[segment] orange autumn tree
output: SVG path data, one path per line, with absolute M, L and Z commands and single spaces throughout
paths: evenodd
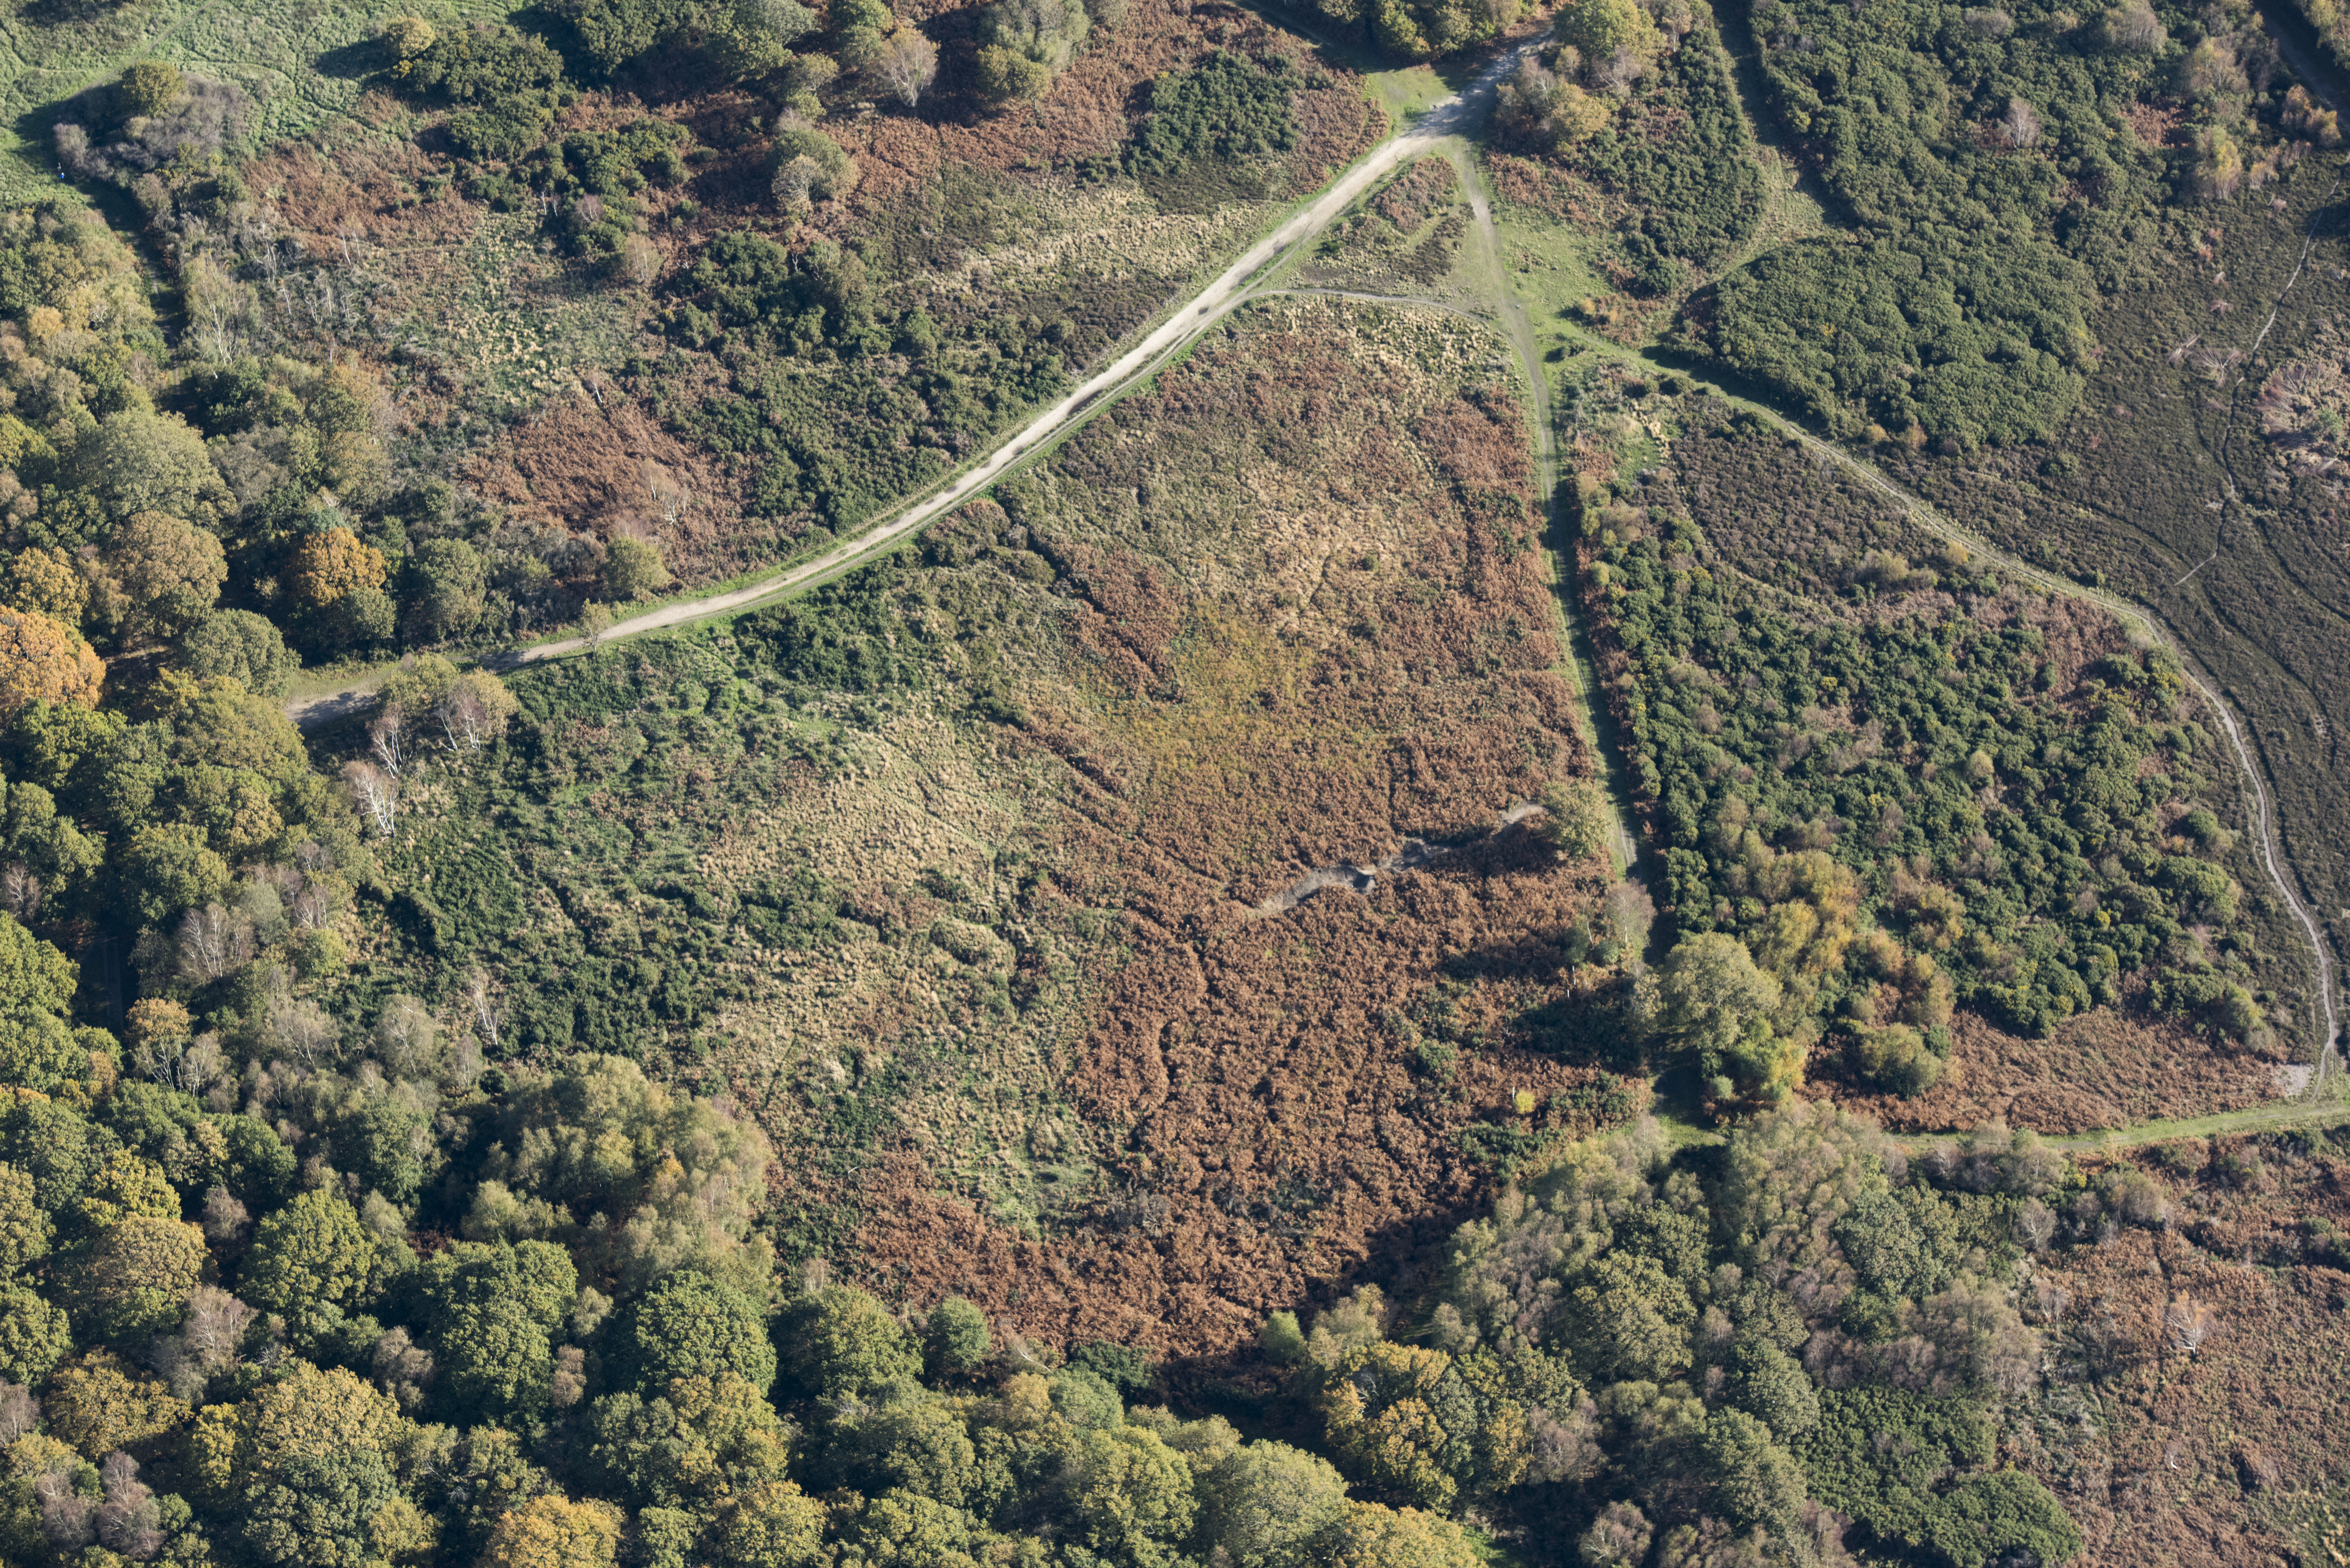
M 359 540 L 348 528 L 332 527 L 308 534 L 295 553 L 291 575 L 294 592 L 306 604 L 316 607 L 334 604 L 354 590 L 380 588 L 386 579 L 385 559 L 380 553 Z
M 93 710 L 97 706 L 106 673 L 104 665 L 78 635 L 44 614 L 0 607 L 0 718 L 9 717 L 30 701 L 71 702 Z

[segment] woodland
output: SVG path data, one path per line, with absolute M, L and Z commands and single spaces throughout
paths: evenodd
M 2336 929 L 2339 484 L 2350 392 L 2334 85 L 2350 25 L 2330 4 L 1980 7 L 1894 0 L 1313 0 L 1252 10 L 1214 0 L 582 0 L 389 13 L 41 2 L 10 12 L 0 327 L 0 1563 L 35 1568 L 1997 1568 L 2340 1561 L 2349 1216 L 2324 973 L 2296 902 Z M 851 542 L 1060 398 L 1385 138 L 1491 66 L 1490 120 L 1399 159 L 1252 297 L 925 530 L 785 598 L 620 639 L 614 621 Z M 2140 632 L 2101 591 L 2148 605 L 2178 643 Z

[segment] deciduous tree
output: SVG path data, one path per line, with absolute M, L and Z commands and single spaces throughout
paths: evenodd
M 7 605 L 17 610 L 45 615 L 69 628 L 79 627 L 90 601 L 90 585 L 69 555 L 57 548 L 35 546 L 17 552 L 7 567 Z
M 44 1408 L 51 1431 L 94 1462 L 119 1449 L 139 1450 L 186 1421 L 190 1410 L 160 1381 L 142 1376 L 112 1351 L 95 1350 L 60 1368 L 52 1377 Z
M 1640 61 L 1652 60 L 1663 52 L 1666 46 L 1646 7 L 1635 0 L 1570 0 L 1558 10 L 1552 29 L 1557 40 L 1577 50 L 1584 60 L 1596 63 L 1608 61 L 1620 51 L 1628 51 Z
M 83 1272 L 95 1324 L 110 1336 L 158 1334 L 178 1324 L 188 1298 L 199 1283 L 208 1254 L 202 1231 L 177 1219 L 173 1216 L 131 1215 L 100 1231 Z
M 626 603 L 644 598 L 668 583 L 670 575 L 657 545 L 647 541 L 624 536 L 613 539 L 607 547 L 603 571 L 604 585 L 612 603 Z
M 0 1274 L 13 1274 L 48 1254 L 53 1233 L 51 1220 L 38 1208 L 36 1187 L 30 1176 L 11 1165 L 0 1164 Z
M 984 1363 L 993 1347 L 993 1336 L 985 1315 L 976 1305 L 959 1296 L 949 1296 L 933 1307 L 928 1316 L 924 1339 L 924 1363 L 933 1376 L 955 1376 L 968 1374 Z
M 476 753 L 503 738 L 521 704 L 499 678 L 486 671 L 473 671 L 460 677 L 436 704 L 432 712 L 445 744 L 452 751 L 466 755 Z
M 1476 1568 L 1481 1560 L 1463 1530 L 1441 1515 L 1411 1508 L 1389 1509 L 1373 1502 L 1351 1502 L 1345 1521 L 1330 1533 L 1326 1556 L 1317 1559 L 1334 1568 Z
M 473 545 L 459 539 L 435 539 L 423 544 L 407 559 L 404 596 L 413 633 L 434 642 L 461 635 L 472 628 L 483 613 L 488 584 L 487 566 Z
M 219 540 L 211 533 L 162 512 L 144 511 L 134 514 L 115 528 L 106 562 L 130 607 L 133 628 L 146 636 L 168 639 L 197 625 L 211 610 L 226 578 L 225 556 Z
M 340 1367 L 323 1370 L 298 1359 L 290 1359 L 282 1372 L 234 1404 L 213 1404 L 204 1408 L 189 1440 L 188 1458 L 195 1480 L 218 1505 L 227 1507 L 254 1486 L 268 1484 L 285 1466 L 301 1459 L 350 1451 L 391 1456 L 409 1430 L 394 1399 Z
M 69 703 L 88 709 L 97 707 L 105 677 L 105 666 L 77 634 L 43 614 L 13 609 L 0 609 L 0 719 L 12 717 L 28 702 Z
M 1604 789 L 1596 780 L 1586 779 L 1554 783 L 1544 789 L 1540 802 L 1544 811 L 1536 831 L 1567 859 L 1578 861 L 1607 857 L 1616 831 L 1616 818 Z
M 896 1378 L 919 1375 L 920 1356 L 911 1336 L 875 1298 L 852 1287 L 835 1285 L 822 1290 L 787 1308 L 783 1341 L 785 1360 L 795 1382 L 810 1397 L 827 1399 L 857 1395 Z
M 331 1192 L 315 1189 L 302 1193 L 262 1220 L 244 1278 L 244 1293 L 265 1310 L 290 1315 L 318 1307 L 344 1308 L 356 1304 L 369 1292 L 377 1250 L 376 1242 L 348 1202 Z
M 938 76 L 938 50 L 936 45 L 911 26 L 902 27 L 887 40 L 871 68 L 875 75 L 908 109 L 915 107 Z
M 156 513 L 206 526 L 217 522 L 234 506 L 234 499 L 217 472 L 201 435 L 176 415 L 127 409 L 109 414 L 73 448 L 73 472 L 80 488 L 93 496 L 111 518 L 123 521 L 141 513 Z
M 46 1382 L 52 1369 L 69 1353 L 73 1345 L 68 1314 L 24 1284 L 0 1284 L 0 1377 L 35 1386 Z
M 359 541 L 349 529 L 338 526 L 316 530 L 305 535 L 294 554 L 289 577 L 290 587 L 302 603 L 314 608 L 331 606 L 349 593 L 361 588 L 380 588 L 386 578 L 385 561 L 380 552 Z
M 125 117 L 151 117 L 161 113 L 186 93 L 186 80 L 176 67 L 161 62 L 149 61 L 133 64 L 124 70 L 116 86 L 117 97 Z
M 396 831 L 400 789 L 400 779 L 372 763 L 355 759 L 346 763 L 342 774 L 354 805 L 380 837 L 390 838 Z
M 485 1561 L 493 1568 L 612 1568 L 622 1542 L 625 1519 L 619 1511 L 597 1500 L 577 1502 L 553 1493 L 526 1500 L 499 1517 Z
M 414 1503 L 403 1494 L 391 1467 L 381 1453 L 364 1448 L 301 1454 L 279 1465 L 265 1482 L 255 1486 L 240 1502 L 239 1523 L 246 1546 L 255 1562 L 287 1568 L 376 1568 L 421 1552 L 432 1542 L 431 1527 Z
M 1771 1027 L 1771 1015 L 1781 1001 L 1782 988 L 1776 977 L 1757 968 L 1746 947 L 1735 938 L 1711 931 L 1683 938 L 1659 969 L 1653 1021 L 1659 1033 L 1690 1056 L 1705 1079 L 1725 1078 L 1739 1091 L 1773 1097 L 1792 1087 L 1801 1057 L 1793 1060 Z
M 629 1310 L 620 1327 L 619 1352 L 639 1387 L 655 1393 L 678 1377 L 733 1373 L 764 1392 L 773 1384 L 777 1361 L 760 1307 L 742 1293 L 693 1270 L 681 1270 L 661 1280 Z
M 760 1481 L 727 1505 L 713 1529 L 711 1542 L 722 1568 L 807 1568 L 822 1559 L 825 1509 L 789 1480 L 779 1477 Z
M 1328 1460 L 1282 1443 L 1261 1441 L 1234 1447 L 1201 1476 L 1201 1536 L 1238 1563 L 1273 1562 L 1298 1550 L 1344 1521 L 1347 1504 L 1344 1481 Z

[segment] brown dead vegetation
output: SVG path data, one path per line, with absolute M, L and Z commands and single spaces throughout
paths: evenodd
M 1130 6 L 1118 31 L 1087 47 L 1041 103 L 991 107 L 978 98 L 969 78 L 979 7 L 912 5 L 903 14 L 941 45 L 942 78 L 920 114 L 879 111 L 843 127 L 840 136 L 863 170 L 858 203 L 866 211 L 955 165 L 1000 171 L 1035 169 L 1117 155 L 1154 78 L 1186 67 L 1218 47 L 1244 53 L 1304 52 L 1304 46 L 1253 12 L 1214 0 L 1144 0 Z M 1312 191 L 1370 145 L 1383 128 L 1352 73 L 1325 65 L 1333 85 L 1298 94 L 1299 147 L 1292 156 L 1288 194 Z
M 1492 831 L 1505 807 L 1591 765 L 1575 735 L 1535 529 L 1527 437 L 1515 399 L 1482 384 L 1482 341 L 1388 316 L 1383 338 L 1364 343 L 1332 307 L 1304 303 L 1201 352 L 1076 441 L 1004 511 L 974 507 L 953 523 L 1005 557 L 1041 556 L 1055 575 L 1066 663 L 1020 682 L 1028 724 L 1002 733 L 1010 759 L 1057 797 L 1032 808 L 1057 899 L 1117 914 L 1116 941 L 1043 1091 L 1072 1110 L 1051 1137 L 1055 1161 L 1082 1157 L 1098 1173 L 1083 1201 L 1032 1230 L 990 1213 L 987 1183 L 949 1175 L 910 1103 L 903 1135 L 847 1192 L 801 1190 L 800 1199 L 850 1202 L 864 1217 L 838 1260 L 912 1303 L 959 1292 L 1041 1340 L 1116 1337 L 1187 1355 L 1216 1355 L 1245 1342 L 1266 1312 L 1369 1278 L 1404 1286 L 1438 1264 L 1443 1238 L 1490 1191 L 1494 1169 L 1461 1143 L 1463 1128 L 1567 1133 L 1591 1118 L 1552 1103 L 1599 1075 L 1516 1044 L 1511 1021 L 1564 992 L 1563 934 L 1606 888 L 1603 867 L 1565 864 L 1522 826 Z M 1274 917 L 1253 907 L 1315 867 L 1381 860 L 1409 836 L 1452 837 L 1461 846 L 1360 894 L 1334 889 Z M 1440 986 L 1490 1038 L 1438 1077 L 1409 1062 L 1408 1032 L 1383 1022 Z
M 853 1247 L 862 1267 L 916 1303 L 960 1293 L 1031 1335 L 1055 1344 L 1105 1337 L 1183 1354 L 1219 1353 L 1246 1342 L 1267 1314 L 1362 1276 L 1405 1292 L 1431 1282 L 1449 1234 L 1490 1190 L 1491 1173 L 1465 1156 L 1453 1135 L 1474 1122 L 1512 1122 L 1512 1098 L 1522 1088 L 1546 1101 L 1591 1077 L 1550 1057 L 1506 1048 L 1468 1054 L 1444 1094 L 1406 1066 L 1403 1042 L 1380 1025 L 1381 1010 L 1405 1006 L 1463 951 L 1544 939 L 1570 921 L 1588 889 L 1531 836 L 1511 829 L 1485 851 L 1407 876 L 1369 899 L 1326 892 L 1284 917 L 1253 921 L 1232 904 L 1201 911 L 1191 932 L 1138 926 L 1135 958 L 1092 1011 L 1098 1021 L 1066 1086 L 1112 1151 L 1113 1187 L 1071 1234 L 1028 1241 L 985 1220 L 967 1199 L 940 1194 L 920 1165 L 895 1164 Z
M 605 543 L 619 535 L 657 541 L 673 572 L 697 580 L 724 577 L 758 563 L 767 539 L 745 535 L 734 482 L 704 453 L 687 446 L 632 402 L 614 393 L 598 400 L 592 391 L 556 401 L 511 429 L 497 447 L 475 461 L 466 472 L 466 483 L 484 498 L 526 520 L 547 523 Z M 669 517 L 648 483 L 648 473 L 658 472 L 681 487 L 687 504 Z
M 2350 1362 L 2350 1278 L 2334 1236 L 2350 1221 L 2349 1167 L 2333 1145 L 2293 1137 L 2178 1141 L 2088 1169 L 2099 1188 L 2124 1175 L 2140 1184 L 2137 1212 L 2160 1211 L 2158 1223 L 2106 1223 L 2102 1239 L 2053 1252 L 2039 1265 L 2036 1295 L 2050 1317 L 2050 1380 L 2008 1428 L 2002 1456 L 2041 1474 L 2086 1536 L 2082 1568 L 2158 1563 L 2209 1568 L 2257 1568 L 2313 1560 L 2293 1525 L 2296 1499 L 2327 1491 L 2350 1466 L 2350 1430 L 2340 1394 Z
M 1811 1092 L 1876 1118 L 1891 1131 L 1964 1131 L 1994 1117 L 2046 1134 L 2072 1134 L 2243 1108 L 2275 1098 L 2274 1061 L 2230 1041 L 2210 1039 L 2174 1021 L 2126 1015 L 2102 1008 L 2064 1023 L 2048 1040 L 2028 1039 L 2003 1032 L 1974 1013 L 1959 1013 L 1952 1024 L 1952 1048 L 1947 1069 L 1933 1088 L 1912 1099 L 1858 1091 L 1830 1064 Z

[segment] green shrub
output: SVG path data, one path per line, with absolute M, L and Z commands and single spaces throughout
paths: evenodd
M 1807 240 L 1767 253 L 1721 281 L 1716 297 L 1692 308 L 1682 340 L 1731 369 L 1770 384 L 1839 434 L 1914 431 L 1953 450 L 2048 438 L 2078 402 L 2093 358 L 2087 305 L 2134 270 L 2164 171 L 2161 158 L 2112 134 L 2109 104 L 2130 102 L 2150 85 L 2142 60 L 2127 53 L 2085 54 L 2058 28 L 1989 26 L 1930 7 L 1852 9 L 1825 0 L 1766 0 L 1752 16 L 1777 116 L 1818 149 L 1825 182 L 1858 231 L 1857 242 Z M 2101 192 L 2093 217 L 2069 217 L 2068 194 L 2090 181 Z
M 1924 1523 L 1923 1540 L 1957 1568 L 1983 1568 L 1991 1562 L 2007 1560 L 2020 1549 L 2038 1563 L 2054 1568 L 2078 1556 L 2084 1545 L 2081 1531 L 2043 1483 L 2022 1471 L 2004 1469 L 1993 1473 L 1969 1477 L 1934 1506 Z
M 1608 101 L 1538 70 L 1523 72 L 1504 88 L 1501 113 L 1504 133 L 1551 153 L 1594 182 L 1620 192 L 1638 209 L 1635 221 L 1623 226 L 1618 242 L 1643 293 L 1667 293 L 1674 281 L 1664 263 L 1672 258 L 1714 268 L 1752 237 L 1763 209 L 1762 177 L 1720 41 L 1711 26 L 1700 26 L 1643 78 L 1632 100 L 1643 123 L 1615 127 L 1604 111 L 1586 113 L 1573 99 L 1596 109 Z M 1677 122 L 1673 135 L 1650 134 L 1646 122 L 1663 115 Z
M 392 74 L 406 88 L 459 104 L 494 106 L 549 93 L 565 79 L 562 58 L 540 40 L 503 26 L 473 26 L 441 34 L 425 50 L 397 64 Z
M 1139 126 L 1123 156 L 1128 172 L 1138 177 L 1174 175 L 1194 161 L 1209 159 L 1233 161 L 1290 150 L 1297 138 L 1293 96 L 1298 86 L 1296 68 L 1286 57 L 1274 56 L 1262 62 L 1220 48 L 1185 71 L 1165 73 L 1150 85 L 1150 113 Z
M 978 73 L 983 93 L 1000 100 L 1043 98 L 1054 78 L 1071 63 L 1090 32 L 1090 20 L 1081 0 L 992 0 L 982 14 L 979 29 Z
M 1930 1537 L 1939 1489 L 1955 1470 L 1988 1465 L 1992 1456 L 1994 1432 L 1982 1408 L 1963 1399 L 1930 1397 L 1886 1386 L 1825 1391 L 1819 1396 L 1820 1417 L 1816 1426 L 1794 1440 L 1794 1451 L 1804 1469 L 1812 1494 L 1890 1542 L 1923 1544 Z
M 654 49 L 672 41 L 693 22 L 702 7 L 691 0 L 565 0 L 556 10 L 569 23 L 583 55 L 593 72 L 608 78 Z
M 1775 441 L 1730 425 L 1682 438 L 1674 450 L 1688 492 L 1705 495 L 1704 532 L 1675 512 L 1586 509 L 1607 576 L 1593 603 L 1627 665 L 1617 692 L 1638 794 L 1653 815 L 1673 919 L 1682 931 L 1735 934 L 1813 1015 L 1825 1021 L 1851 996 L 1856 1064 L 1895 1092 L 1918 1092 L 1940 1069 L 1929 1035 L 1955 1000 L 2032 1033 L 2119 996 L 2122 975 L 2158 971 L 2157 1005 L 2212 1015 L 2226 1029 L 2256 1024 L 2236 961 L 2182 967 L 2176 957 L 2190 920 L 2241 919 L 2224 867 L 2167 851 L 2164 808 L 2189 771 L 2172 714 L 2181 682 L 2158 659 L 2127 650 L 2085 671 L 2072 691 L 2042 690 L 2044 635 L 2022 613 L 1948 613 L 1940 604 L 1804 621 L 1779 607 L 1793 591 L 1825 607 L 1878 603 L 1884 546 L 1864 524 L 1874 499 L 1820 492 L 1811 470 Z M 1846 906 L 1869 913 L 1901 947 L 1861 937 Z M 1954 564 L 1937 580 L 1979 593 Z
M 604 197 L 634 195 L 650 183 L 671 188 L 683 182 L 687 171 L 679 150 L 691 141 L 690 133 L 684 128 L 649 116 L 617 130 L 576 132 L 546 148 L 532 166 L 543 171 L 548 186 L 559 193 L 584 192 Z

